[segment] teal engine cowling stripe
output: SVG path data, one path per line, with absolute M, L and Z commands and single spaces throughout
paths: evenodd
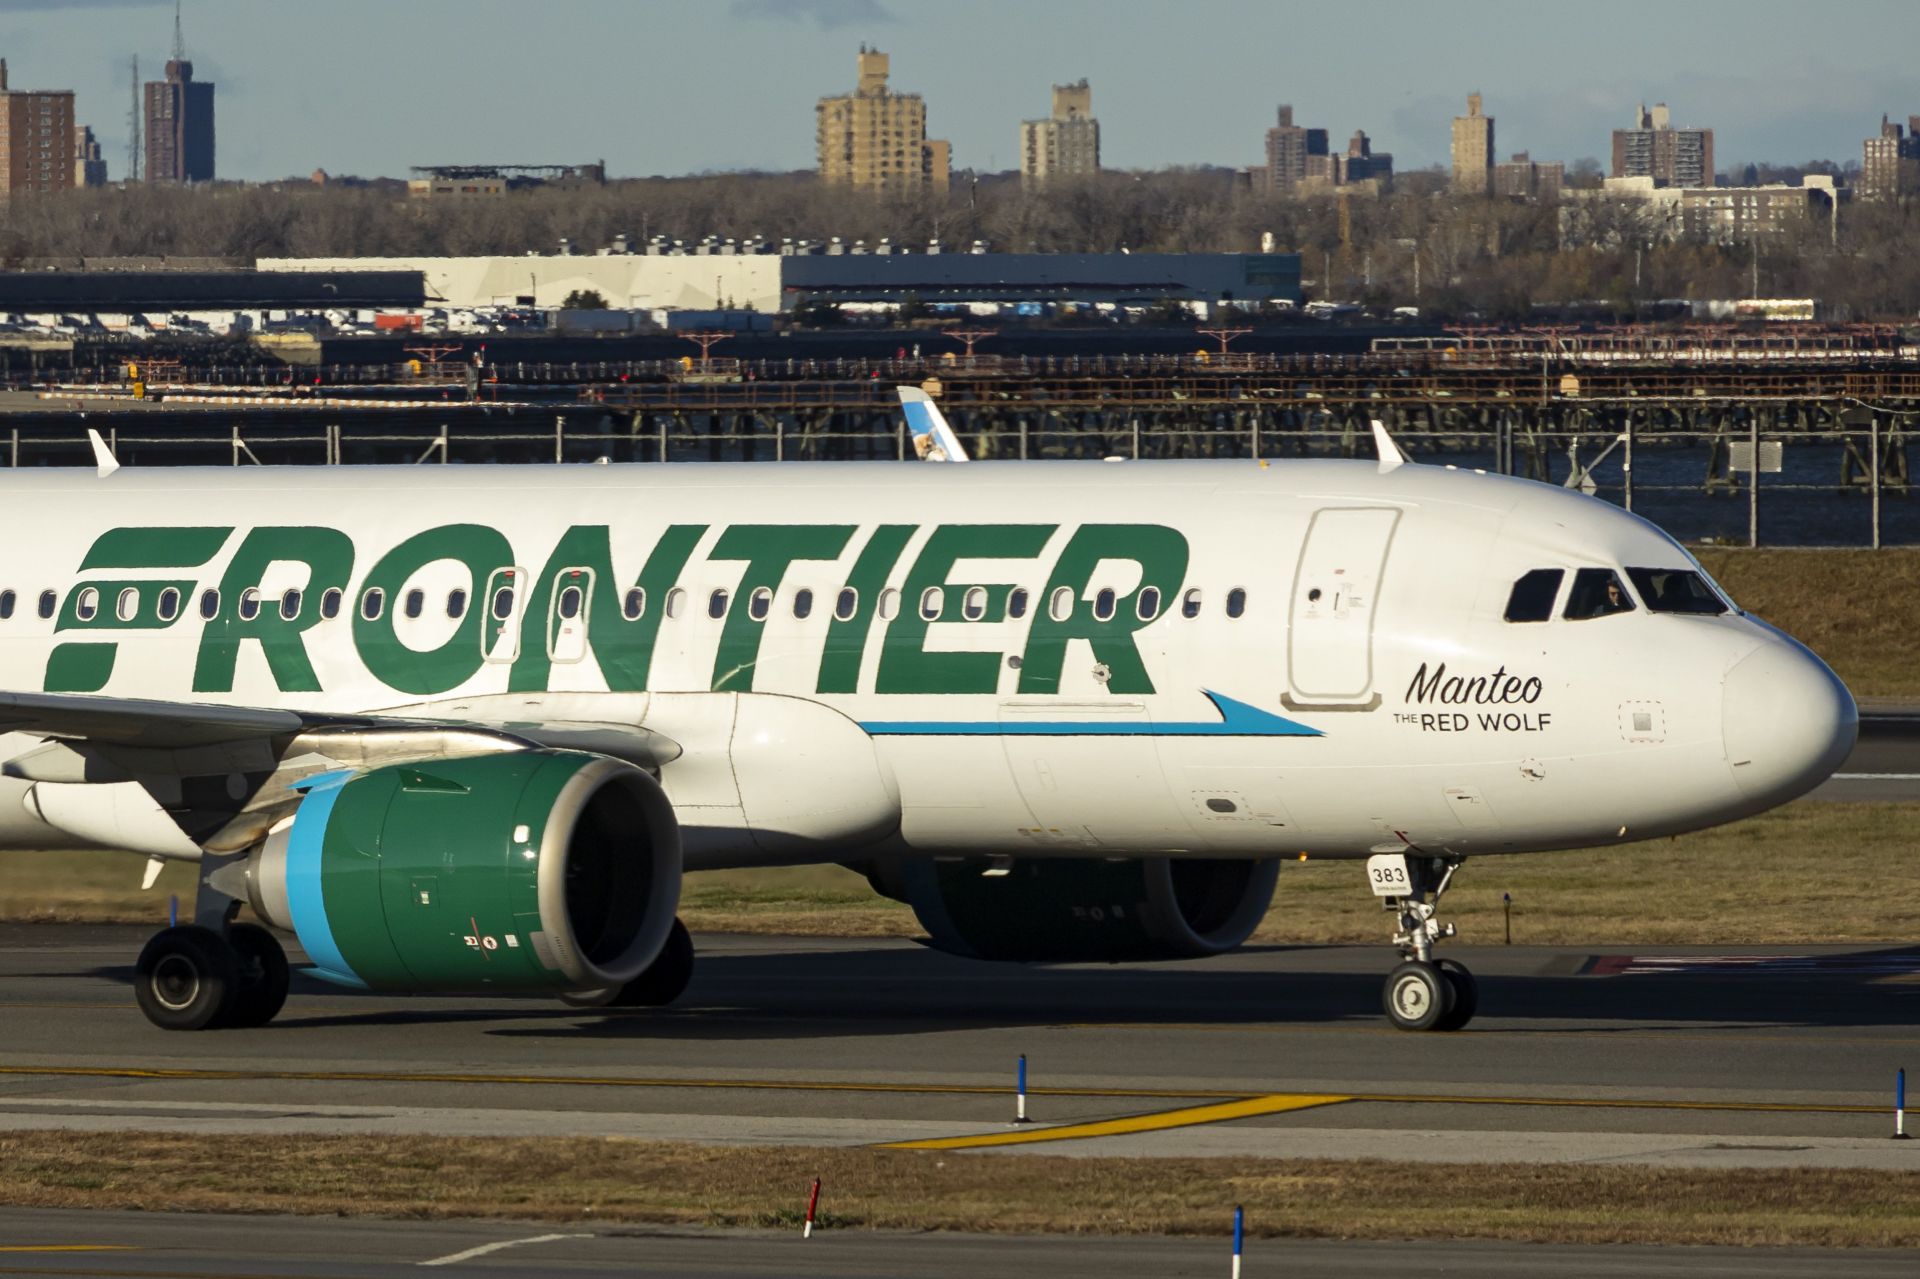
M 348 770 L 311 777 L 298 788 L 306 792 L 289 833 L 286 864 L 288 906 L 296 934 L 315 966 L 313 975 L 338 984 L 364 988 L 368 985 L 349 965 L 336 942 L 328 919 L 323 892 L 323 846 L 329 818 L 343 788 L 357 775 Z

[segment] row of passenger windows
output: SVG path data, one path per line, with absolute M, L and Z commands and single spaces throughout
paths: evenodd
M 963 621 L 983 621 L 989 613 L 989 590 L 982 585 L 961 589 L 956 610 Z M 939 621 L 946 613 L 949 589 L 935 586 L 923 590 L 917 605 L 920 618 Z M 95 620 L 106 603 L 99 588 L 85 586 L 74 599 L 74 614 L 83 623 Z M 129 623 L 140 616 L 142 594 L 137 586 L 121 589 L 111 604 L 115 618 Z M 168 587 L 159 590 L 154 605 L 157 619 L 165 624 L 179 618 L 184 602 L 180 589 Z M 1137 592 L 1132 611 L 1141 622 L 1159 617 L 1163 603 L 1159 589 L 1148 585 Z M 1071 586 L 1055 588 L 1047 602 L 1049 617 L 1062 622 L 1071 616 L 1078 596 Z M 578 618 L 585 604 L 584 588 L 571 584 L 560 591 L 555 610 L 562 619 Z M 515 605 L 515 587 L 496 587 L 487 603 L 492 617 L 500 622 L 512 618 Z M 387 606 L 386 591 L 374 586 L 361 593 L 359 615 L 369 621 L 380 619 Z M 772 612 L 774 591 L 763 586 L 750 592 L 746 608 L 751 619 L 764 622 Z M 859 590 L 844 586 L 834 598 L 834 619 L 849 621 L 859 613 Z M 298 620 L 305 603 L 302 590 L 288 589 L 272 605 L 283 620 Z M 1119 611 L 1119 593 L 1104 587 L 1093 597 L 1093 617 L 1111 621 Z M 647 604 L 646 590 L 634 586 L 622 598 L 622 616 L 631 622 L 644 616 Z M 243 621 L 259 617 L 264 603 L 260 589 L 249 588 L 241 592 L 236 610 Z M 1027 616 L 1032 597 L 1026 588 L 1014 588 L 1006 594 L 1006 617 L 1017 620 Z M 815 592 L 801 587 L 792 594 L 790 605 L 793 617 L 806 620 L 815 610 Z M 455 620 L 464 616 L 470 603 L 467 590 L 455 588 L 445 594 L 444 615 Z M 426 612 L 427 593 L 418 587 L 404 593 L 400 611 L 411 620 Z M 331 587 L 320 595 L 319 616 L 326 620 L 339 616 L 345 592 Z M 200 617 L 210 621 L 219 615 L 222 597 L 217 589 L 202 590 L 196 606 Z M 880 591 L 875 608 L 884 621 L 898 615 L 901 593 L 893 587 Z M 1190 588 L 1181 596 L 1180 613 L 1187 619 L 1200 617 L 1204 601 L 1201 588 Z M 1225 594 L 1225 615 L 1237 619 L 1245 614 L 1248 592 L 1235 586 Z M 706 613 L 715 620 L 727 616 L 731 595 L 725 588 L 710 593 Z M 48 589 L 39 593 L 35 611 L 41 619 L 53 619 L 58 609 L 59 593 Z M 688 591 L 675 587 L 666 594 L 666 617 L 682 615 Z M 0 620 L 12 619 L 19 603 L 15 591 L 0 591 Z
M 1629 568 L 1625 569 L 1648 612 L 1718 615 L 1729 611 L 1725 601 L 1700 574 L 1689 570 Z M 1576 569 L 1562 614 L 1568 620 L 1588 620 L 1635 610 L 1635 601 L 1614 571 L 1604 568 Z M 1563 569 L 1535 569 L 1525 574 L 1514 583 L 1505 612 L 1505 621 L 1519 623 L 1550 621 L 1566 575 Z

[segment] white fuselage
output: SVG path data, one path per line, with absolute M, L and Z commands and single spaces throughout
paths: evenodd
M 1312 461 L 515 467 L 12 472 L 1 477 L 1 687 L 319 711 L 388 711 L 462 722 L 558 721 L 648 728 L 680 746 L 659 776 L 690 829 L 689 865 L 842 859 L 856 839 L 895 853 L 1040 855 L 1353 856 L 1409 846 L 1464 855 L 1612 844 L 1725 822 L 1802 794 L 1836 766 L 1854 738 L 1854 705 L 1830 671 L 1800 645 L 1748 616 L 1657 613 L 1633 590 L 1627 610 L 1575 621 L 1564 616 L 1578 569 L 1698 570 L 1656 527 L 1598 501 L 1525 481 L 1434 467 Z M 57 843 L 11 779 L 0 784 L 0 839 L 13 846 Z M 1518 579 L 1563 569 L 1548 621 L 1504 620 Z M 0 757 L 42 745 L 17 733 L 0 738 Z M 322 616 L 328 587 L 340 590 L 337 616 Z

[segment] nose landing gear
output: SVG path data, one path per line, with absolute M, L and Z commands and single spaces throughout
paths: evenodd
M 1478 1009 L 1477 983 L 1465 966 L 1452 959 L 1435 960 L 1432 952 L 1437 942 L 1456 934 L 1456 926 L 1436 920 L 1438 903 L 1464 858 L 1435 856 L 1412 850 L 1405 853 L 1377 854 L 1367 861 L 1368 880 L 1373 891 L 1396 916 L 1398 928 L 1392 939 L 1404 959 L 1388 976 L 1383 991 L 1383 1009 L 1394 1026 L 1409 1031 L 1454 1031 L 1466 1026 Z

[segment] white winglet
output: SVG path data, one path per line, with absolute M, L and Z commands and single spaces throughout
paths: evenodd
M 107 444 L 96 429 L 88 428 L 88 436 L 96 463 L 98 477 L 105 478 L 119 469 L 120 465 Z
M 1378 473 L 1385 474 L 1411 461 L 1393 440 L 1382 423 L 1376 419 L 1370 422 L 1378 457 Z
M 925 391 L 915 387 L 901 386 L 897 390 L 918 456 L 923 461 L 964 463 L 970 458 L 933 400 Z
M 164 869 L 166 864 L 164 859 L 157 857 L 149 857 L 146 864 L 141 887 L 143 891 L 151 890 Z

